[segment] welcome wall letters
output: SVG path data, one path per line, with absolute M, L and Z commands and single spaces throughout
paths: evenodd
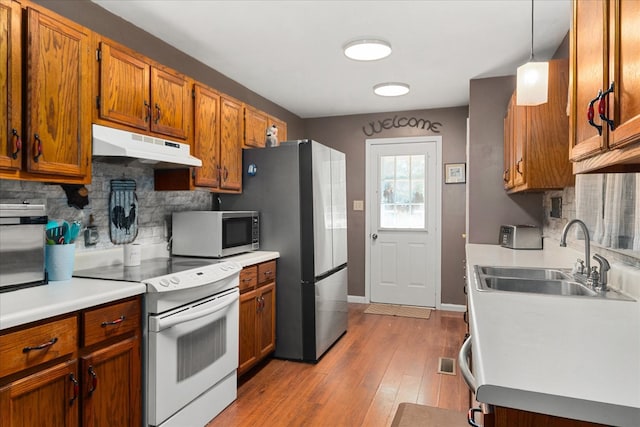
M 437 133 L 440 133 L 440 127 L 443 123 L 412 117 L 408 118 L 402 116 L 400 117 L 396 116 L 382 120 L 373 121 L 362 127 L 363 133 L 367 136 L 372 136 L 377 133 L 379 133 L 386 129 L 406 127 L 410 127 L 419 128 Z

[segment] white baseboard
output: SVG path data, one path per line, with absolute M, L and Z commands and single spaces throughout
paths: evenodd
M 466 311 L 466 307 L 465 305 L 451 304 L 444 303 L 440 305 L 439 310 L 446 311 L 460 312 L 464 312 Z
M 358 296 L 348 295 L 348 302 L 351 303 L 355 303 L 368 304 L 369 302 L 365 296 Z

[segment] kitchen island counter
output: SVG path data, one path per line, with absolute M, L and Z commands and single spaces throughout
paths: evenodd
M 561 248 L 552 242 L 539 251 L 510 250 L 496 245 L 467 244 L 467 271 L 469 294 L 470 328 L 477 401 L 499 406 L 617 426 L 640 426 L 640 302 L 636 301 L 604 300 L 596 298 L 545 295 L 508 292 L 479 291 L 476 286 L 474 265 L 541 267 L 568 268 L 576 261 L 576 252 L 569 248 Z

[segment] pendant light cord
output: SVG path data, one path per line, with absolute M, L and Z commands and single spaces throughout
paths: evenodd
M 531 48 L 529 62 L 532 62 L 534 58 L 534 0 L 531 0 Z

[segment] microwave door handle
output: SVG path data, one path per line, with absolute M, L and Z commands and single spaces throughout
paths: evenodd
M 179 324 L 199 319 L 224 309 L 231 305 L 239 299 L 237 292 L 232 294 L 217 298 L 212 305 L 208 305 L 204 307 L 196 309 L 192 308 L 184 312 L 180 312 L 165 318 L 157 318 L 155 325 L 154 331 L 157 332 L 167 329 Z

